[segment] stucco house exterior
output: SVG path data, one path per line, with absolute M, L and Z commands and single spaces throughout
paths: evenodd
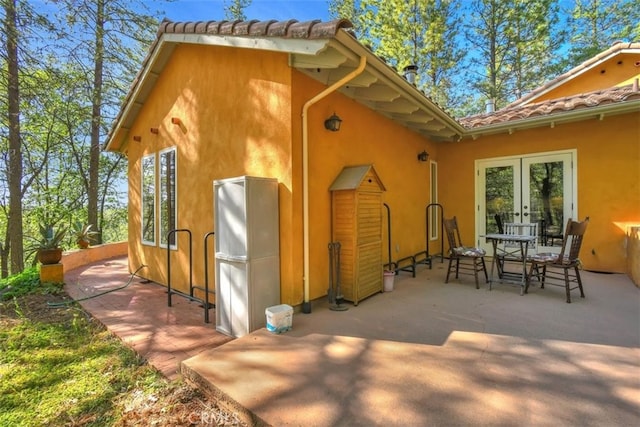
M 380 278 L 389 247 L 393 261 L 425 251 L 428 240 L 430 253 L 439 253 L 441 245 L 437 214 L 427 237 L 426 205 L 441 203 L 446 217 L 456 215 L 465 239 L 485 246 L 482 235 L 490 229 L 497 204 L 486 197 L 494 172 L 511 177 L 509 212 L 515 221 L 540 220 L 546 213 L 526 188 L 531 168 L 560 170 L 561 188 L 544 200 L 557 211 L 552 221 L 591 217 L 582 253 L 585 269 L 613 272 L 627 272 L 626 243 L 627 226 L 640 223 L 640 43 L 618 44 L 501 110 L 458 121 L 352 36 L 349 21 L 272 21 L 162 23 L 155 40 L 109 134 L 105 149 L 125 153 L 129 163 L 129 262 L 132 271 L 142 264 L 148 266 L 138 274 L 158 283 L 167 284 L 167 255 L 171 258 L 171 285 L 184 291 L 188 288 L 189 253 L 186 235 L 175 234 L 167 252 L 167 232 L 171 229 L 189 229 L 193 237 L 193 282 L 202 286 L 206 269 L 213 271 L 213 249 L 205 262 L 205 235 L 214 228 L 214 181 L 243 176 L 277 178 L 279 215 L 280 302 L 305 308 L 327 294 L 329 275 L 328 245 L 335 236 L 331 186 L 346 168 L 361 166 L 374 171 L 384 206 L 375 215 L 383 217 L 378 255 Z M 328 130 L 324 122 L 334 114 L 342 120 L 339 131 Z M 386 224 L 390 216 L 391 242 Z

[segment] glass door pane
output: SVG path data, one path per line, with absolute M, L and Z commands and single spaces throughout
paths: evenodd
M 573 213 L 572 193 L 571 154 L 559 154 L 546 156 L 528 157 L 523 159 L 523 215 L 529 216 L 527 222 L 537 222 L 540 236 L 539 242 L 540 246 L 559 247 L 562 242 L 563 229 L 567 220 Z
M 503 222 L 519 222 L 520 212 L 520 159 L 505 159 L 503 160 L 491 160 L 479 162 L 478 173 L 479 192 L 480 196 L 478 210 L 480 214 L 478 226 L 479 235 L 498 232 L 496 214 L 500 217 Z M 484 239 L 480 239 L 476 244 L 488 250 L 490 246 Z

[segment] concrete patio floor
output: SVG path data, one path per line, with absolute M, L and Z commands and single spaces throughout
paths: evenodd
M 323 426 L 380 425 L 640 425 L 640 292 L 626 275 L 582 272 L 586 296 L 584 300 L 574 291 L 572 304 L 566 304 L 562 287 L 531 288 L 528 295 L 520 296 L 518 287 L 494 283 L 493 290 L 476 289 L 469 275 L 444 285 L 445 265 L 436 261 L 432 270 L 420 267 L 416 279 L 405 273 L 397 277 L 394 292 L 377 294 L 342 312 L 330 310 L 325 300 L 315 303 L 311 314 L 294 313 L 292 330 L 279 336 L 262 329 L 236 340 L 217 333 L 213 324 L 204 324 L 202 307 L 176 296 L 172 307 L 167 307 L 165 290 L 160 286 L 135 282 L 132 286 L 83 303 L 84 307 L 171 378 L 175 378 L 178 362 L 182 374 L 220 397 L 253 424 Z M 75 270 L 67 274 L 67 291 L 87 295 L 117 285 L 113 278 L 123 274 L 126 282 L 126 259 L 116 259 Z

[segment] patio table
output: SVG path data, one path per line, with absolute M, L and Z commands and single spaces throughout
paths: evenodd
M 493 255 L 489 285 L 491 291 L 494 278 L 494 270 L 498 261 L 498 243 L 503 242 L 510 242 L 518 244 L 520 248 L 521 257 L 515 258 L 504 257 L 504 261 L 516 262 L 521 265 L 522 271 L 520 272 L 506 271 L 503 267 L 499 278 L 501 282 L 508 282 L 520 285 L 520 295 L 523 295 L 526 284 L 527 272 L 527 265 L 526 267 L 528 249 L 530 244 L 534 243 L 537 237 L 530 235 L 508 234 L 491 233 L 481 236 L 491 241 L 493 250 Z

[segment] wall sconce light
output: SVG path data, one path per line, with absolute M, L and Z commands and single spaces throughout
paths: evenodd
M 141 136 L 137 135 L 135 136 L 133 136 L 133 140 L 136 142 L 141 142 L 141 138 L 142 140 Z
M 159 129 L 157 128 L 150 128 L 150 132 L 153 134 L 157 134 L 159 133 Z
M 417 155 L 417 157 L 418 161 L 422 162 L 426 162 L 427 161 L 429 156 L 428 152 L 425 151 L 427 150 L 423 150 L 422 152 Z
M 340 130 L 342 119 L 338 117 L 335 113 L 327 119 L 325 120 L 324 125 L 326 129 L 335 132 Z

